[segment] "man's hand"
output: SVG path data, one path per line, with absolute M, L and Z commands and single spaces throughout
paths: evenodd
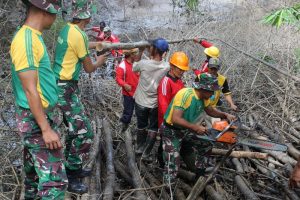
M 125 84 L 124 87 L 124 89 L 128 92 L 130 92 L 132 88 L 129 84 Z
M 60 141 L 60 139 L 58 135 L 58 134 L 49 127 L 47 130 L 43 131 L 42 130 L 43 139 L 46 145 L 46 147 L 52 150 L 55 149 L 59 149 L 63 146 L 62 145 Z
M 201 125 L 199 125 L 195 124 L 195 128 L 194 126 L 193 131 L 200 135 L 202 135 L 206 133 L 207 133 L 207 128 Z
M 238 109 L 238 108 L 235 104 L 231 104 L 230 107 L 233 111 L 237 111 Z
M 107 58 L 107 54 L 103 54 L 103 55 L 96 56 L 96 62 L 98 67 L 102 66 L 105 62 Z
M 233 121 L 237 119 L 236 116 L 232 115 L 228 113 L 225 113 L 226 119 L 230 121 L 230 122 Z

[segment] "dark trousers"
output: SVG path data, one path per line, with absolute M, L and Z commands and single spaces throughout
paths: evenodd
M 154 132 L 158 132 L 158 109 L 157 107 L 153 108 L 148 108 L 135 103 L 135 111 L 137 118 L 137 123 L 138 129 L 144 129 L 149 128 L 147 129 Z
M 123 108 L 124 106 L 123 114 L 120 120 L 122 122 L 126 124 L 128 124 L 132 121 L 131 120 L 133 114 L 135 102 L 134 98 L 131 96 L 123 95 Z

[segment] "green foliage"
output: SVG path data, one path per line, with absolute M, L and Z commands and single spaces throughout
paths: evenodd
M 291 7 L 283 8 L 279 10 L 275 11 L 268 15 L 263 18 L 262 23 L 268 24 L 276 27 L 277 28 L 284 24 L 296 25 L 300 27 L 300 4 L 296 4 L 295 6 Z
M 172 0 L 172 3 L 174 7 L 185 8 L 189 11 L 197 11 L 198 9 L 199 0 Z
M 199 2 L 199 0 L 186 0 L 186 6 L 191 10 L 197 10 Z

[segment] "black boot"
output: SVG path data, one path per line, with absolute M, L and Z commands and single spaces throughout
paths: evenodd
M 124 132 L 128 129 L 129 125 L 128 123 L 120 122 L 122 123 L 121 128 L 121 132 Z
M 140 155 L 141 154 L 142 154 L 145 148 L 145 144 L 147 136 L 147 133 L 145 129 L 138 129 L 137 131 L 136 148 L 135 153 Z
M 66 169 L 67 177 L 70 179 L 78 178 L 82 178 L 87 177 L 91 175 L 92 171 L 91 169 L 86 169 L 72 170 Z
M 74 193 L 79 194 L 83 194 L 88 192 L 88 187 L 79 180 L 80 179 L 74 178 L 69 178 L 68 191 Z
M 156 141 L 156 137 L 157 133 L 153 131 L 148 131 L 148 134 L 146 140 L 146 149 L 145 147 L 144 151 L 142 155 L 142 159 L 145 161 L 149 161 L 150 162 L 154 160 L 155 159 L 151 156 L 151 152 Z

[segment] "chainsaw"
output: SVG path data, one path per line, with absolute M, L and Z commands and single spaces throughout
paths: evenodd
M 246 145 L 250 147 L 275 151 L 287 151 L 287 146 L 283 144 L 277 143 L 270 141 L 260 140 L 256 139 L 252 139 L 245 137 L 240 136 L 236 133 L 238 128 L 236 124 L 240 125 L 240 123 L 239 119 L 229 123 L 226 121 L 217 121 L 213 123 L 212 128 L 208 129 L 207 134 L 205 135 L 197 135 L 197 137 L 207 141 L 225 143 L 229 144 Z

